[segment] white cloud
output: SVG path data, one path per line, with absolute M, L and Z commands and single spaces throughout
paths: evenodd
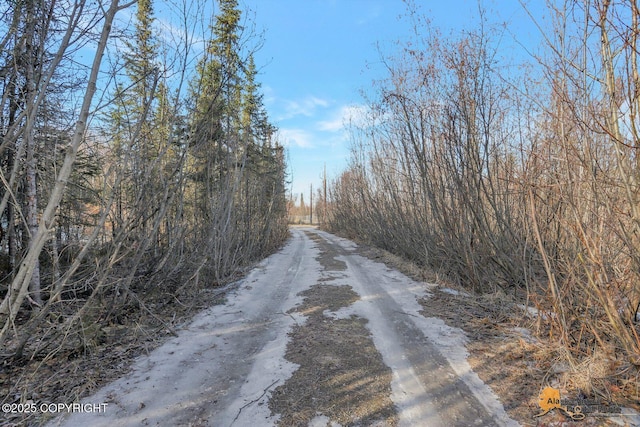
M 303 129 L 280 128 L 276 137 L 283 145 L 288 147 L 295 146 L 302 148 L 311 148 L 314 146 L 313 141 L 313 135 L 309 132 Z
M 304 116 L 309 117 L 315 114 L 316 110 L 320 107 L 325 108 L 329 106 L 330 102 L 327 100 L 313 96 L 309 96 L 300 100 L 291 100 L 285 101 L 284 110 L 284 114 L 277 119 L 279 120 L 283 120 L 292 118 L 298 116 Z
M 264 104 L 267 106 L 271 106 L 276 102 L 277 98 L 274 90 L 271 86 L 267 85 L 262 85 L 261 87 L 262 91 Z
M 317 129 L 322 131 L 333 132 L 338 132 L 344 128 L 344 120 L 342 116 L 336 116 L 330 120 L 322 121 L 317 122 Z
M 367 111 L 365 105 L 344 105 L 334 112 L 332 116 L 327 120 L 317 122 L 317 129 L 322 131 L 331 132 L 337 132 L 342 131 L 351 123 L 357 124 L 364 121 Z

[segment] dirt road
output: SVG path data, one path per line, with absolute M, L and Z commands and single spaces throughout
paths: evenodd
M 135 363 L 130 374 L 112 383 L 83 402 L 96 405 L 107 404 L 106 409 L 98 413 L 75 413 L 63 420 L 55 420 L 51 425 L 78 426 L 239 426 L 470 426 L 519 425 L 508 417 L 500 403 L 467 364 L 462 331 L 445 325 L 441 320 L 422 316 L 417 299 L 428 293 L 429 285 L 413 281 L 384 265 L 360 256 L 355 243 L 312 228 L 293 228 L 291 239 L 282 250 L 262 262 L 230 293 L 226 304 L 213 307 L 201 313 L 173 339 Z

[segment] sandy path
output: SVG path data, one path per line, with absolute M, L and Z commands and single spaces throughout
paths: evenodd
M 284 249 L 264 261 L 228 295 L 228 303 L 203 311 L 175 337 L 146 357 L 138 359 L 130 374 L 112 383 L 84 401 L 93 404 L 108 403 L 107 410 L 101 414 L 79 413 L 49 425 L 80 426 L 242 426 L 271 426 L 276 424 L 278 416 L 272 416 L 268 404 L 272 391 L 290 378 L 298 366 L 285 359 L 289 334 L 294 325 L 304 324 L 305 316 L 293 310 L 303 299 L 298 294 L 326 279 L 328 269 L 317 260 L 321 251 L 348 266 L 343 272 L 330 272 L 334 285 L 350 285 L 361 298 L 352 305 L 326 315 L 336 317 L 355 316 L 365 319 L 376 348 L 393 373 L 391 399 L 397 408 L 399 426 L 518 425 L 508 418 L 498 400 L 467 365 L 462 332 L 444 325 L 442 321 L 421 317 L 416 298 L 424 295 L 428 287 L 357 254 L 353 243 L 313 229 L 293 228 L 293 236 Z M 337 425 L 320 412 L 313 425 Z M 320 236 L 315 243 L 308 236 Z

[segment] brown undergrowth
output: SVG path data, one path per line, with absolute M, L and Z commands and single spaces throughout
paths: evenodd
M 52 342 L 29 341 L 21 357 L 15 357 L 15 342 L 9 341 L 0 356 L 0 404 L 34 404 L 38 407 L 43 404 L 77 402 L 111 381 L 127 374 L 135 357 L 149 353 L 174 334 L 176 329 L 188 322 L 199 310 L 224 302 L 224 293 L 236 285 L 231 281 L 240 278 L 240 272 L 224 286 L 200 287 L 199 290 L 174 286 L 133 287 L 130 294 L 117 305 L 109 304 L 114 295 L 107 294 L 88 310 L 79 324 L 64 334 L 57 329 L 61 324 L 56 319 L 65 319 L 65 314 L 52 311 L 41 327 L 51 329 Z M 48 415 L 37 411 L 29 414 L 4 414 L 0 421 L 0 427 L 17 426 L 40 426 Z M 37 336 L 47 336 L 46 331 L 39 331 Z
M 622 425 L 611 417 L 590 411 L 597 403 L 603 411 L 610 409 L 613 415 L 620 408 L 632 408 L 640 411 L 640 397 L 637 389 L 627 386 L 634 383 L 633 372 L 627 372 L 616 376 L 611 367 L 612 362 L 604 356 L 591 358 L 576 366 L 568 366 L 562 347 L 546 338 L 544 328 L 536 315 L 528 311 L 516 297 L 502 293 L 479 295 L 472 295 L 458 288 L 441 276 L 384 250 L 359 242 L 358 252 L 371 259 L 382 262 L 416 280 L 431 283 L 432 295 L 420 301 L 425 316 L 442 318 L 449 326 L 463 328 L 468 338 L 469 363 L 482 380 L 497 394 L 511 417 L 526 426 L 556 426 L 573 425 L 577 424 L 557 409 L 541 417 L 534 416 L 542 411 L 538 405 L 538 398 L 542 389 L 548 385 L 560 390 L 563 404 L 588 404 L 583 409 L 587 416 L 580 424 L 584 426 L 599 426 Z M 634 384 L 638 384 L 637 373 Z

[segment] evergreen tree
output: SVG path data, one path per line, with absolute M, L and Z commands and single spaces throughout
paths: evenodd
M 226 254 L 251 259 L 264 251 L 272 237 L 273 219 L 285 214 L 275 209 L 276 181 L 283 178 L 284 165 L 277 159 L 279 151 L 272 146 L 271 138 L 275 128 L 269 123 L 256 79 L 257 73 L 253 55 L 243 59 L 241 15 L 237 0 L 221 0 L 219 13 L 212 28 L 212 38 L 208 44 L 205 56 L 198 65 L 196 78 L 191 84 L 193 114 L 191 119 L 190 162 L 194 201 L 201 223 L 214 247 L 210 253 Z M 227 255 L 220 255 L 221 261 L 217 269 L 224 272 L 226 262 L 239 262 L 227 259 Z
M 127 41 L 128 52 L 124 55 L 125 61 L 126 72 L 133 84 L 132 91 L 132 95 L 136 100 L 140 101 L 136 107 L 138 114 L 142 114 L 145 103 L 151 100 L 154 95 L 154 80 L 156 77 L 155 67 L 154 63 L 157 57 L 157 44 L 153 35 L 152 29 L 152 25 L 154 21 L 153 12 L 152 0 L 138 0 L 136 18 L 134 39 L 132 43 Z
M 237 0 L 220 0 L 220 10 L 212 30 L 213 38 L 209 41 L 205 55 L 198 65 L 196 78 L 191 85 L 194 108 L 191 139 L 192 151 L 192 178 L 198 185 L 196 192 L 202 218 L 207 220 L 214 205 L 220 200 L 219 192 L 229 187 L 234 174 L 233 170 L 238 164 L 240 94 L 241 80 L 240 72 L 242 68 L 239 51 L 240 33 L 242 29 L 239 23 L 241 15 Z
M 138 0 L 137 5 L 135 30 L 131 41 L 126 42 L 127 50 L 124 54 L 124 66 L 130 84 L 119 83 L 116 88 L 116 102 L 111 114 L 112 139 L 115 157 L 114 162 L 120 169 L 121 178 L 116 201 L 116 221 L 118 228 L 123 226 L 126 217 L 129 221 L 129 225 L 145 233 L 150 217 L 147 211 L 153 211 L 158 203 L 152 199 L 160 192 L 157 159 L 160 153 L 160 147 L 157 129 L 151 119 L 154 114 L 154 108 L 157 103 L 158 70 L 155 64 L 157 57 L 157 43 L 152 31 L 153 17 L 152 0 Z

